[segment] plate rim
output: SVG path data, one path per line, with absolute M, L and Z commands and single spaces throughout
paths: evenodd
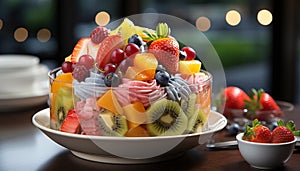
M 32 116 L 32 121 L 33 125 L 34 125 L 41 130 L 44 131 L 57 135 L 66 137 L 82 139 L 102 140 L 107 141 L 112 141 L 110 140 L 117 141 L 145 141 L 158 140 L 169 139 L 186 138 L 204 135 L 209 134 L 222 130 L 227 124 L 227 120 L 224 115 L 223 115 L 218 112 L 212 110 L 209 112 L 213 113 L 218 116 L 222 118 L 219 120 L 225 122 L 223 123 L 220 122 L 217 128 L 216 129 L 212 129 L 204 132 L 195 133 L 191 134 L 187 134 L 171 136 L 163 136 L 143 137 L 122 137 L 104 136 L 84 135 L 78 134 L 74 134 L 58 131 L 45 126 L 38 123 L 37 118 L 40 116 L 46 116 L 50 123 L 50 114 L 48 116 L 47 113 L 51 113 L 50 112 L 50 108 L 46 108 L 39 111 Z

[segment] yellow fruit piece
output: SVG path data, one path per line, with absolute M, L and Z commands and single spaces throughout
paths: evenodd
M 65 60 L 66 61 L 71 62 L 71 55 L 70 55 L 66 57 Z
M 131 128 L 129 129 L 125 135 L 125 136 L 130 137 L 148 137 L 150 136 L 147 130 L 141 126 L 136 126 L 138 127 Z
M 127 121 L 129 128 L 137 127 L 138 126 L 146 121 L 147 117 L 143 103 L 139 102 L 135 102 L 135 103 L 130 104 L 123 107 L 124 113 L 127 119 Z
M 124 112 L 122 108 L 117 99 L 112 90 L 108 90 L 104 95 L 97 100 L 97 104 L 98 106 L 108 110 L 116 114 L 123 114 Z
M 155 70 L 151 69 L 147 70 L 141 69 L 134 66 L 132 67 L 128 67 L 127 71 L 126 69 L 125 78 L 127 78 L 132 80 L 145 81 L 149 81 L 154 79 L 155 74 Z
M 186 61 L 180 61 L 179 64 L 179 71 L 181 74 L 185 74 L 189 75 L 190 74 L 194 74 L 200 72 L 201 68 L 201 62 L 197 60 L 188 60 Z
M 126 46 L 128 38 L 134 34 L 137 34 L 143 38 L 145 36 L 143 32 L 145 30 L 146 30 L 151 33 L 154 33 L 155 31 L 151 29 L 146 28 L 138 26 L 135 26 L 133 22 L 127 18 L 125 18 L 121 24 L 115 29 L 111 31 L 110 30 L 110 35 L 114 35 L 119 34 L 121 35 L 124 41 L 124 42 Z
M 63 74 L 59 74 L 53 81 L 51 85 L 51 93 L 55 93 L 60 89 L 58 88 L 65 87 L 72 89 L 72 84 L 73 80 L 72 73 L 61 73 Z
M 157 68 L 158 62 L 155 56 L 151 53 L 141 53 L 136 55 L 133 62 L 135 67 L 137 67 L 143 69 L 153 69 L 155 70 Z

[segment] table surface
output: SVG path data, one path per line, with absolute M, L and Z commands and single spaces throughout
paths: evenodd
M 147 171 L 172 170 L 188 171 L 197 170 L 244 170 L 256 170 L 244 161 L 237 148 L 224 150 L 209 150 L 205 148 L 205 145 L 199 145 L 178 158 L 167 161 L 149 164 L 128 165 L 108 164 L 88 161 L 78 158 L 66 149 L 51 140 L 32 124 L 31 119 L 36 112 L 48 106 L 44 105 L 20 112 L 0 113 L 0 170 L 3 171 L 28 170 L 32 171 L 37 170 L 41 171 L 48 170 L 111 170 L 109 171 L 120 170 L 124 171 L 128 170 L 132 171 L 139 170 Z M 300 170 L 300 150 L 295 150 L 289 161 L 281 168 L 277 169 L 286 171 L 295 170 Z M 300 105 L 291 112 L 285 114 L 285 120 L 292 119 L 294 120 L 298 129 L 300 129 Z M 216 141 L 233 140 L 235 136 L 230 136 L 226 130 L 215 133 L 214 137 Z

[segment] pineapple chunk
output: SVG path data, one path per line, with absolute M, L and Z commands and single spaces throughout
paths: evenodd
M 200 72 L 201 68 L 201 62 L 197 60 L 186 60 L 184 61 L 179 61 L 179 72 L 182 74 L 191 75 L 189 74 L 194 74 Z

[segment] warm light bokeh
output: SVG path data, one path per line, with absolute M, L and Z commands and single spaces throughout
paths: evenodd
M 45 42 L 49 41 L 49 40 L 51 37 L 51 32 L 47 29 L 40 29 L 37 34 L 37 39 L 41 42 Z
M 102 11 L 98 13 L 97 14 L 95 17 L 95 22 L 98 24 L 96 25 L 103 26 L 107 25 L 110 21 L 110 17 L 109 13 L 105 12 L 106 11 Z
M 234 26 L 238 25 L 241 21 L 241 16 L 239 12 L 235 10 L 231 10 L 226 13 L 226 18 L 225 18 L 227 23 L 232 26 Z
M 28 37 L 28 33 L 27 29 L 21 27 L 17 29 L 16 29 L 14 33 L 14 37 L 17 42 L 24 42 Z
M 211 25 L 210 19 L 209 19 L 206 17 L 199 17 L 196 21 L 196 26 L 198 30 L 199 28 L 199 30 L 204 32 L 210 29 Z
M 260 10 L 257 15 L 257 19 L 260 24 L 266 26 L 270 24 L 272 22 L 273 18 L 272 13 L 269 11 L 265 9 L 264 10 Z

